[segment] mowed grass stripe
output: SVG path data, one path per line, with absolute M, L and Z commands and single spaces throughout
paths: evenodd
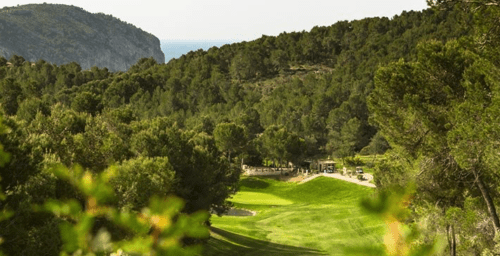
M 242 191 L 237 194 L 231 199 L 230 200 L 231 202 L 248 204 L 253 205 L 288 205 L 293 204 L 293 202 L 289 200 L 284 199 L 272 194 L 258 192 L 254 192 Z
M 232 246 L 227 243 L 223 244 L 221 239 L 212 238 L 205 255 L 315 255 L 319 254 L 336 255 L 343 255 L 345 248 L 365 245 L 376 246 L 382 246 L 382 239 L 385 229 L 382 221 L 362 212 L 358 206 L 360 199 L 373 193 L 374 189 L 339 180 L 323 177 L 301 184 L 281 182 L 272 179 L 252 177 L 246 177 L 241 180 L 240 184 L 241 190 L 233 199 L 236 207 L 254 210 L 258 212 L 256 216 L 240 217 L 226 216 L 222 217 L 212 216 L 212 226 L 230 234 L 231 238 L 236 240 Z M 253 241 L 243 246 L 238 239 Z M 232 252 L 228 254 L 222 253 L 224 246 Z M 292 246 L 283 251 L 281 246 Z M 258 247 L 252 249 L 253 244 Z

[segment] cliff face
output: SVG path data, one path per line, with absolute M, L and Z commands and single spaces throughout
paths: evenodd
M 28 61 L 34 62 L 40 59 L 59 65 L 75 61 L 84 69 L 89 69 L 93 66 L 106 67 L 111 71 L 125 71 L 143 57 L 152 57 L 159 63 L 165 63 L 164 53 L 160 50 L 160 40 L 153 35 L 111 16 L 100 13 L 96 14 L 89 13 L 81 8 L 72 6 L 55 4 L 30 4 L 16 7 L 6 7 L 0 10 L 0 55 L 8 59 L 15 54 L 23 57 Z

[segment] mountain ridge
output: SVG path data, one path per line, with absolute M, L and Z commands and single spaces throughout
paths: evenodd
M 42 59 L 59 65 L 75 61 L 80 64 L 83 69 L 89 69 L 93 66 L 106 67 L 112 71 L 126 71 L 142 57 L 152 57 L 159 63 L 165 63 L 165 58 L 160 46 L 160 40 L 153 35 L 110 15 L 99 13 L 91 13 L 79 7 L 59 4 L 29 4 L 15 7 L 5 7 L 0 10 L 0 55 L 8 58 L 13 55 L 19 55 L 32 62 Z

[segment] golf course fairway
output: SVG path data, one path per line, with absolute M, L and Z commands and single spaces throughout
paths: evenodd
M 365 246 L 381 248 L 386 225 L 381 220 L 362 211 L 359 206 L 359 200 L 374 193 L 374 189 L 331 178 L 321 177 L 302 184 L 278 181 L 273 179 L 256 177 L 243 177 L 240 182 L 240 190 L 231 200 L 237 208 L 247 209 L 258 212 L 255 216 L 212 216 L 212 234 L 204 255 L 325 255 L 345 255 L 345 249 Z

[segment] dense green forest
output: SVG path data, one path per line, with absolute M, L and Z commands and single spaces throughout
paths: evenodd
M 440 1 L 431 2 L 436 10 L 459 8 L 474 16 L 472 26 L 473 34 L 445 42 L 430 40 L 418 44 L 416 60 L 399 60 L 379 69 L 375 76 L 375 87 L 367 101 L 373 123 L 377 124 L 380 132 L 389 142 L 392 148 L 388 155 L 390 160 L 379 166 L 375 176 L 378 189 L 382 191 L 400 191 L 404 187 L 413 187 L 414 191 L 409 194 L 409 216 L 400 219 L 411 227 L 420 229 L 422 237 L 419 243 L 436 243 L 440 236 L 447 255 L 500 255 L 500 223 L 497 210 L 500 196 L 499 178 L 500 104 L 499 49 L 500 10 L 498 1 Z
M 0 142 L 10 157 L 0 171 L 2 189 L 6 196 L 0 207 L 15 213 L 0 223 L 1 250 L 8 255 L 57 255 L 62 248 L 71 254 L 77 247 L 69 247 L 60 223 L 77 221 L 34 209 L 31 205 L 40 205 L 50 199 L 74 200 L 88 209 L 88 196 L 66 180 L 48 171 L 59 164 L 69 167 L 72 174 L 80 166 L 92 177 L 101 177 L 112 170 L 117 170 L 107 185 L 117 195 L 110 203 L 111 207 L 136 213 L 149 204 L 149 197 L 174 194 L 185 202 L 182 213 L 193 214 L 201 210 L 223 213 L 229 206 L 225 199 L 236 192 L 241 171 L 240 164 L 259 165 L 266 159 L 281 163 L 291 162 L 299 166 L 303 160 L 331 156 L 348 160 L 357 153 L 383 153 L 390 144 L 389 160 L 378 167 L 375 177 L 379 190 L 389 190 L 395 186 L 404 187 L 413 182 L 416 186 L 411 215 L 401 222 L 422 227 L 425 237 L 418 242 L 430 243 L 441 234 L 448 234 L 448 251 L 454 255 L 495 255 L 495 236 L 500 226 L 495 210 L 498 196 L 498 134 L 498 37 L 495 6 L 489 5 L 470 6 L 448 1 L 421 12 L 405 12 L 392 18 L 369 18 L 350 22 L 342 21 L 328 27 L 315 27 L 309 32 L 292 32 L 190 53 L 161 65 L 151 58 L 140 60 L 126 72 L 113 72 L 95 67 L 84 71 L 77 62 L 58 66 L 40 60 L 32 64 L 19 56 L 0 58 L 0 102 L 3 114 L 3 125 L 8 131 L 0 136 Z M 130 239 L 136 231 L 123 228 L 99 215 L 89 233 L 97 233 L 104 228 L 111 233 L 111 240 Z M 199 236 L 187 234 L 192 239 L 182 239 L 183 244 L 200 243 Z

